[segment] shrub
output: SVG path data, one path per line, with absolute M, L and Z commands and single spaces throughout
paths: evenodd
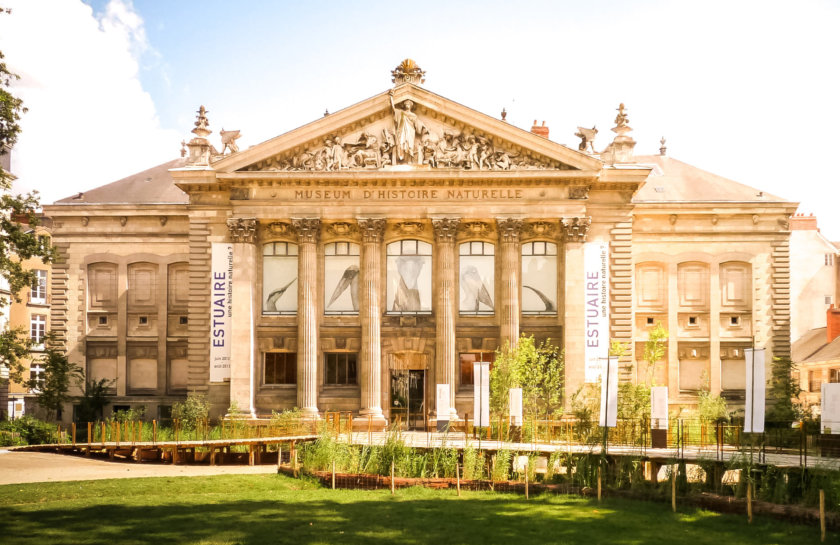
M 20 418 L 12 420 L 0 422 L 0 446 L 27 445 L 52 443 L 56 441 L 57 429 L 56 425 L 39 420 L 31 416 L 26 415 Z
M 178 420 L 182 430 L 194 430 L 207 419 L 210 406 L 205 394 L 190 393 L 185 401 L 175 403 L 172 407 L 172 418 Z

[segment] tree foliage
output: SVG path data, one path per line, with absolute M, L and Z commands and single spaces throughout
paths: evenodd
M 533 337 L 522 335 L 516 347 L 512 348 L 508 345 L 497 351 L 490 377 L 490 404 L 494 414 L 509 414 L 509 389 L 514 388 L 523 388 L 523 410 L 533 417 L 550 415 L 562 408 L 563 398 L 565 365 L 563 352 L 557 347 L 551 344 L 550 340 L 537 345 Z
M 110 384 L 113 382 L 103 378 L 99 380 L 78 380 L 79 388 L 83 390 L 83 395 L 78 398 L 79 404 L 76 417 L 79 422 L 92 422 L 103 418 L 103 410 L 108 402 Z
M 50 333 L 45 340 L 45 349 L 40 361 L 43 371 L 39 376 L 33 376 L 24 382 L 25 386 L 35 392 L 37 403 L 47 411 L 50 417 L 56 417 L 63 405 L 72 399 L 68 392 L 72 383 L 81 379 L 83 375 L 81 368 L 68 360 L 67 356 L 57 343 L 54 336 Z
M 803 416 L 797 407 L 796 400 L 801 392 L 798 384 L 794 377 L 796 366 L 789 358 L 774 358 L 772 369 L 770 397 L 773 401 L 768 413 L 768 421 L 784 423 L 789 423 Z

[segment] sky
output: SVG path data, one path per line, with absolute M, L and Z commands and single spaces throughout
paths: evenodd
M 17 191 L 37 189 L 46 203 L 105 184 L 179 156 L 180 140 L 189 139 L 197 106 L 206 105 L 218 149 L 220 128 L 241 130 L 244 149 L 391 88 L 390 71 L 405 57 L 413 58 L 427 73 L 424 88 L 496 118 L 505 107 L 510 123 L 528 130 L 535 119 L 547 122 L 551 139 L 577 149 L 576 127 L 598 126 L 597 150 L 610 143 L 618 103 L 626 104 L 638 154 L 657 154 L 664 135 L 669 156 L 800 204 L 800 213 L 816 213 L 822 233 L 832 240 L 840 240 L 840 171 L 833 166 L 840 149 L 839 1 L 547 1 L 312 2 L 108 0 L 4 0 L 13 13 L 0 16 L 0 48 L 10 69 L 22 77 L 11 86 L 28 108 L 12 159 Z

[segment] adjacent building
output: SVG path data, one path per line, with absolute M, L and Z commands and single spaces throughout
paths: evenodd
M 492 360 L 496 349 L 526 333 L 559 344 L 565 349 L 567 398 L 591 378 L 586 359 L 606 354 L 611 339 L 629 347 L 621 362 L 621 381 L 651 380 L 668 386 L 672 403 L 692 406 L 703 387 L 737 401 L 744 393 L 744 347 L 765 347 L 771 356 L 790 357 L 790 219 L 796 204 L 670 158 L 663 145 L 659 155 L 637 156 L 626 107 L 619 105 L 611 142 L 596 153 L 591 131 L 580 130 L 581 146 L 575 150 L 550 140 L 544 124 L 525 131 L 424 89 L 424 72 L 407 59 L 393 71 L 393 88 L 246 150 L 237 150 L 238 131 L 223 131 L 221 153 L 210 142 L 210 122 L 202 106 L 181 158 L 44 207 L 54 221 L 53 241 L 61 256 L 52 274 L 52 327 L 66 343 L 70 359 L 85 369 L 89 377 L 109 379 L 117 407 L 146 405 L 148 414 L 162 413 L 191 391 L 207 393 L 218 416 L 233 405 L 253 415 L 296 406 L 311 416 L 344 409 L 378 425 L 397 419 L 415 428 L 442 419 L 468 418 L 473 411 L 473 363 Z M 649 370 L 641 354 L 649 330 L 660 323 L 670 332 L 665 360 Z

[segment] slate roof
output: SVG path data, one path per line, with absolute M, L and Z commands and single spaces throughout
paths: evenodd
M 831 343 L 826 342 L 827 335 L 825 327 L 813 329 L 807 332 L 799 339 L 794 342 L 792 346 L 792 358 L 795 363 L 814 363 L 840 359 L 840 337 L 835 338 Z
M 56 201 L 55 205 L 94 204 L 188 204 L 188 195 L 175 186 L 168 169 L 184 167 L 186 163 L 186 158 L 178 158 L 111 183 Z

